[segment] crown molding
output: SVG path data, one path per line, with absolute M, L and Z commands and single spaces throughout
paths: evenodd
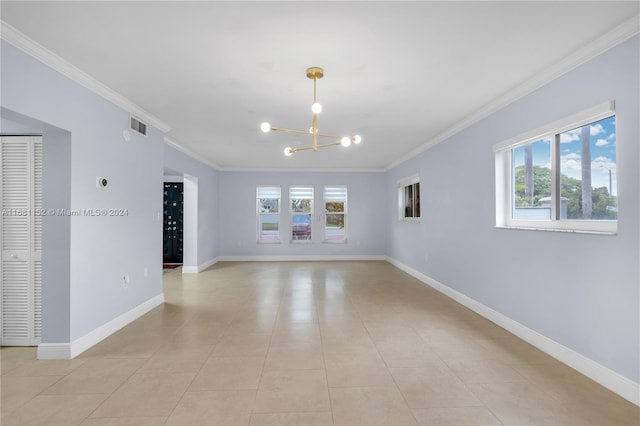
M 166 134 L 172 128 L 128 99 L 113 90 L 38 43 L 33 40 L 12 26 L 0 20 L 0 38 L 56 71 L 84 87 L 132 114 Z
M 220 166 L 215 163 L 203 158 L 203 156 L 192 151 L 179 144 L 179 143 L 166 136 L 164 138 L 164 143 L 169 146 L 175 149 L 197 161 L 202 163 L 218 171 L 221 170 Z
M 300 172 L 311 173 L 309 172 L 326 173 L 382 173 L 386 172 L 386 169 L 346 169 L 324 168 L 221 168 L 220 171 L 227 172 Z
M 533 77 L 507 91 L 504 95 L 500 96 L 465 118 L 456 125 L 437 135 L 419 147 L 406 154 L 399 159 L 389 164 L 385 169 L 387 171 L 413 158 L 423 152 L 446 140 L 465 129 L 482 120 L 558 78 L 612 48 L 640 33 L 640 14 L 635 16 L 584 46 L 554 65 L 546 68 L 538 73 Z

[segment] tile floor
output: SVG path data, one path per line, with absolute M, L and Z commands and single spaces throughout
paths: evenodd
M 165 303 L 73 360 L 35 361 L 35 348 L 1 348 L 2 425 L 474 425 L 640 425 L 640 409 L 385 262 L 332 262 L 280 263 L 220 263 L 200 274 L 183 276 L 178 269 L 164 275 Z

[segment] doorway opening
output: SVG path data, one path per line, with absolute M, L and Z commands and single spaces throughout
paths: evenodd
M 184 186 L 182 182 L 164 182 L 163 223 L 163 269 L 171 269 L 183 265 L 184 243 Z

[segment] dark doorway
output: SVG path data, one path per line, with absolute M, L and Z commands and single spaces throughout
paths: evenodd
M 180 266 L 183 262 L 183 183 L 167 182 L 164 185 L 164 209 L 163 242 L 163 263 L 165 267 Z

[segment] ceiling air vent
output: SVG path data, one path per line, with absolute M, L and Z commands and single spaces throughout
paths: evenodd
M 130 129 L 136 132 L 145 136 L 147 135 L 147 124 L 139 120 L 133 116 L 130 116 Z

